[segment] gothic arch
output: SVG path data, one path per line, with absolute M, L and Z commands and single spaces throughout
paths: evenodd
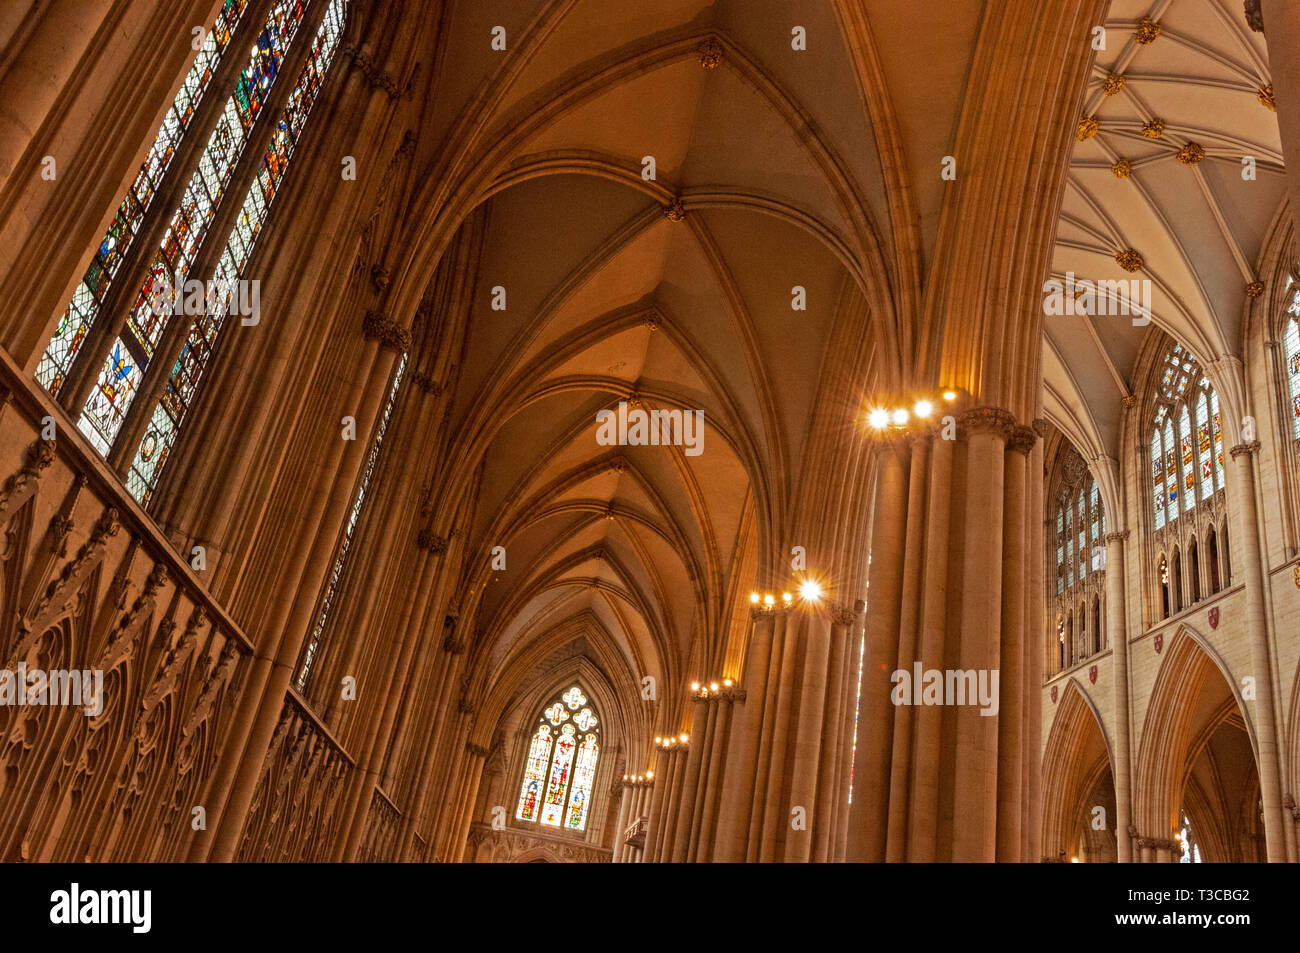
M 1113 833 L 1116 814 L 1114 807 L 1113 762 L 1110 740 L 1106 736 L 1101 717 L 1093 702 L 1074 677 L 1065 680 L 1045 748 L 1042 773 L 1043 832 L 1042 839 L 1044 860 L 1067 860 L 1078 857 L 1082 832 L 1089 827 L 1093 819 L 1092 807 L 1104 806 L 1106 830 Z M 1109 776 L 1109 806 L 1087 804 L 1089 796 Z
M 1227 722 L 1239 727 L 1248 746 L 1250 767 L 1258 779 L 1256 732 L 1241 698 L 1240 689 L 1224 660 L 1200 633 L 1184 622 L 1164 642 L 1164 656 L 1148 704 L 1134 763 L 1135 778 L 1133 816 L 1138 838 L 1154 843 L 1153 851 L 1168 851 L 1166 844 L 1180 828 L 1182 812 L 1188 808 L 1189 783 L 1211 736 Z M 1192 800 L 1206 803 L 1205 793 L 1192 792 Z

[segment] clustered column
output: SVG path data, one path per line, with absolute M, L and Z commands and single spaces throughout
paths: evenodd
M 1042 630 L 1045 607 L 1036 552 L 1043 543 L 1033 487 L 1042 479 L 1037 433 L 1004 410 L 985 407 L 964 412 L 950 440 L 934 430 L 882 437 L 872 540 L 871 603 L 861 695 L 861 724 L 847 855 L 849 860 L 967 861 L 1020 860 L 1038 857 L 1039 686 L 1042 662 L 1033 634 Z M 966 698 L 966 686 L 991 697 Z M 923 686 L 911 684 L 920 669 Z

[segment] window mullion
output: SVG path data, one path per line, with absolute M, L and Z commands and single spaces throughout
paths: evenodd
M 176 154 L 172 158 L 161 186 L 151 198 L 144 221 L 135 236 L 97 310 L 98 319 L 92 323 L 58 392 L 59 403 L 76 419 L 97 381 L 104 355 L 125 324 L 127 312 L 147 277 L 151 262 L 164 237 L 174 213 L 207 147 L 210 134 L 225 107 L 230 91 L 249 60 L 241 46 L 261 30 L 275 0 L 250 0 L 189 122 Z
M 255 182 L 264 154 L 275 136 L 277 122 L 313 49 L 316 33 L 330 5 L 329 0 L 312 0 L 283 58 L 268 96 L 259 111 L 215 208 L 213 217 L 188 273 L 191 278 L 205 282 L 215 274 L 228 237 L 241 213 L 244 198 Z M 124 478 L 139 447 L 159 399 L 197 316 L 176 313 L 168 323 L 141 380 L 136 398 L 128 408 L 108 458 L 109 465 Z

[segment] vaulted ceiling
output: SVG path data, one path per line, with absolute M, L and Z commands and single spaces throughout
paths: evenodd
M 1240 0 L 1201 0 L 1191 3 L 1168 0 L 1114 0 L 1105 21 L 1106 48 L 1098 52 L 1078 116 L 1097 120 L 1095 131 L 1082 127 L 1072 153 L 1053 261 L 1053 275 L 1100 280 L 1150 279 L 1152 290 L 1151 323 L 1126 315 L 1050 316 L 1045 319 L 1044 364 L 1046 413 L 1088 457 L 1120 458 L 1122 399 L 1141 387 L 1134 377 L 1140 349 L 1149 336 L 1168 332 L 1207 366 L 1222 357 L 1243 355 L 1243 323 L 1261 252 L 1284 203 L 1285 189 L 1276 113 L 1263 102 L 1271 92 L 1265 38 L 1248 27 Z M 1144 44 L 1135 37 L 1144 16 L 1159 23 L 1159 34 Z M 1140 271 L 1125 271 L 1115 255 L 1130 248 L 1142 258 Z
M 663 0 L 647 6 L 589 0 L 537 5 L 508 0 L 446 4 L 425 128 L 442 139 L 429 176 L 444 229 L 481 228 L 470 315 L 452 403 L 452 446 L 465 448 L 460 470 L 478 487 L 467 534 L 466 606 L 477 621 L 475 677 L 485 689 L 565 640 L 581 637 L 629 687 L 648 674 L 671 686 L 725 674 L 728 629 L 748 613 L 751 588 L 794 586 L 788 557 L 768 551 L 802 525 L 796 502 L 837 457 L 845 468 L 878 363 L 870 323 L 901 281 L 900 256 L 916 274 L 935 243 L 943 191 L 936 163 L 955 127 L 982 4 L 768 2 L 760 16 L 743 0 Z M 648 409 L 703 410 L 703 454 L 687 456 L 680 447 L 606 447 L 595 441 L 596 413 L 624 399 Z M 875 130 L 885 120 L 895 177 L 916 179 L 900 250 Z M 865 538 L 861 565 L 823 583 L 848 602 L 864 595 Z M 877 55 L 896 83 L 868 90 L 864 62 Z M 491 569 L 494 546 L 506 547 L 506 571 Z M 504 27 L 506 52 L 489 48 L 494 27 Z M 888 116 L 872 116 L 871 98 L 888 103 Z M 492 308 L 495 288 L 505 289 L 505 310 Z M 792 308 L 796 285 L 803 289 L 807 309 Z M 806 51 L 792 44 L 797 26 L 806 36 Z M 821 567 L 814 544 L 808 569 Z M 867 481 L 848 468 L 838 477 Z

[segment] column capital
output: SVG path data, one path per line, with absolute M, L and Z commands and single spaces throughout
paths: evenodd
M 1006 444 L 1007 451 L 1019 453 L 1027 456 L 1032 450 L 1039 438 L 1038 432 L 1031 427 L 1017 425 L 1012 428 Z
M 1104 538 L 1107 543 L 1114 541 L 1122 543 L 1128 539 L 1130 534 L 1128 529 L 1107 533 Z
M 1010 411 L 995 407 L 977 407 L 963 412 L 959 419 L 960 431 L 967 435 L 974 433 L 987 433 L 1001 437 L 1004 441 L 1011 437 L 1017 426 L 1016 418 Z
M 1235 460 L 1240 454 L 1254 454 L 1259 451 L 1261 445 L 1258 439 L 1233 446 L 1229 451 L 1231 456 Z
M 411 348 L 412 338 L 410 330 L 384 313 L 372 310 L 367 312 L 363 320 L 363 332 L 365 340 L 378 339 L 380 348 L 400 354 L 406 353 Z

